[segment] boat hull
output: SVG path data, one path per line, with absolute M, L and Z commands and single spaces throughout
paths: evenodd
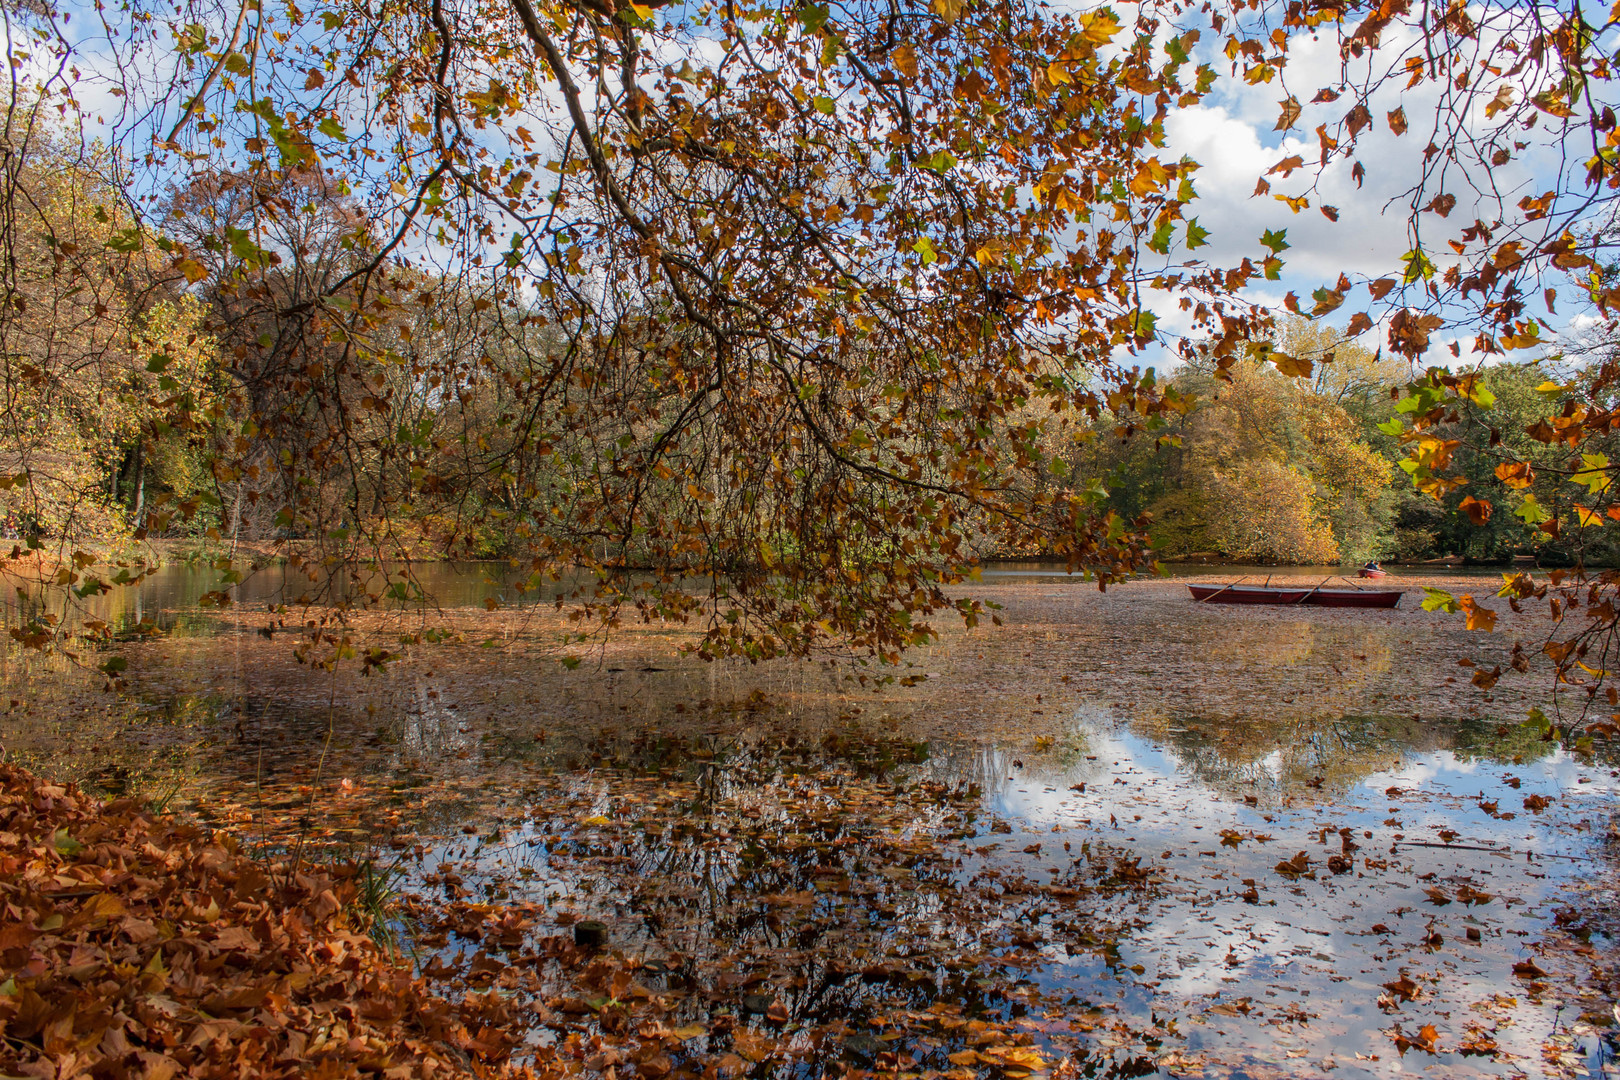
M 1361 569 L 1358 576 L 1362 578 L 1376 579 L 1380 579 L 1387 576 L 1387 572 L 1382 570 L 1375 570 Z
M 1403 594 L 1401 590 L 1280 588 L 1245 586 L 1188 585 L 1194 601 L 1216 604 L 1304 605 L 1309 606 L 1363 608 L 1395 608 Z

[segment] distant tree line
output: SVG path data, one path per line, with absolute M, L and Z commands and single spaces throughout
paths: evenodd
M 1150 430 L 1132 432 L 1119 413 L 1067 434 L 1071 446 L 1063 456 L 1074 475 L 1097 476 L 1111 506 L 1128 519 L 1147 514 L 1161 559 L 1203 554 L 1264 563 L 1352 563 L 1372 559 L 1414 561 L 1453 557 L 1499 564 L 1530 557 L 1542 566 L 1613 565 L 1620 557 L 1620 546 L 1584 510 L 1593 485 L 1571 482 L 1567 447 L 1534 436 L 1585 364 L 1577 357 L 1567 361 L 1501 362 L 1479 368 L 1477 391 L 1489 405 L 1484 425 L 1449 450 L 1447 466 L 1461 482 L 1428 490 L 1402 467 L 1410 448 L 1400 437 L 1409 382 L 1421 377 L 1402 362 L 1337 339 L 1332 327 L 1296 317 L 1279 324 L 1274 351 L 1314 360 L 1309 377 L 1287 377 L 1261 351 L 1219 378 L 1213 364 L 1193 361 L 1167 378 L 1172 397 L 1197 403 Z M 1530 468 L 1500 467 L 1506 452 Z M 1606 484 L 1604 465 L 1583 478 Z

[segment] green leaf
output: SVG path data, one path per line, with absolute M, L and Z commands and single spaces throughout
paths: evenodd
M 938 260 L 938 255 L 929 237 L 921 236 L 912 246 L 912 250 L 921 255 L 925 265 L 930 264 Z
M 340 142 L 347 142 L 347 137 L 346 131 L 341 123 L 335 117 L 327 117 L 321 121 L 317 127 L 318 131 Z
M 1198 220 L 1195 218 L 1188 222 L 1186 233 L 1186 247 L 1190 250 L 1206 245 L 1209 231 L 1199 225 Z
M 123 253 L 131 253 L 140 249 L 142 245 L 142 237 L 140 229 L 136 227 L 131 227 L 116 232 L 106 243 L 106 247 L 112 250 Z
M 1601 495 L 1611 482 L 1611 478 L 1608 472 L 1611 463 L 1604 453 L 1582 454 L 1582 468 L 1570 477 L 1570 482 L 1585 486 L 1593 496 Z
M 250 70 L 250 66 L 246 58 L 240 53 L 232 52 L 226 57 L 225 64 L 226 70 L 236 75 L 246 75 Z
M 113 675 L 127 670 L 127 661 L 124 657 L 118 656 L 112 656 L 97 668 L 107 675 Z
M 1432 262 L 1420 248 L 1415 248 L 1401 257 L 1406 266 L 1403 276 L 1403 282 L 1408 284 L 1421 280 L 1428 280 L 1434 276 L 1435 268 Z
M 830 97 L 822 95 L 818 95 L 813 98 L 812 103 L 815 109 L 819 112 L 825 115 L 832 115 L 836 108 L 836 102 Z
M 172 357 L 166 354 L 159 353 L 152 356 L 146 366 L 146 371 L 154 373 L 161 373 L 168 368 L 173 361 Z
M 798 16 L 799 20 L 810 33 L 815 33 L 821 30 L 829 20 L 830 12 L 828 5 L 822 4 L 806 4 L 799 9 Z
M 64 826 L 55 830 L 52 837 L 52 845 L 58 853 L 71 857 L 76 855 L 85 849 L 85 845 L 72 837 Z
M 1455 613 L 1461 609 L 1454 596 L 1446 591 L 1430 587 L 1423 587 L 1427 597 L 1421 601 L 1422 609 L 1428 611 L 1443 611 L 1449 613 Z
M 1398 437 L 1404 433 L 1405 427 L 1402 421 L 1393 417 L 1391 420 L 1378 424 L 1376 429 L 1393 437 Z
M 226 231 L 226 238 L 232 254 L 237 258 L 245 262 L 256 263 L 265 261 L 264 253 L 253 240 L 250 230 L 236 228 L 227 226 Z
M 562 665 L 568 670 L 572 671 L 578 668 L 581 662 L 580 658 L 576 656 L 564 656 L 561 661 Z
M 1526 494 L 1522 504 L 1514 511 L 1514 515 L 1518 517 L 1529 526 L 1536 526 L 1550 519 L 1551 515 L 1542 507 L 1532 494 Z
M 1291 246 L 1285 239 L 1287 230 L 1268 230 L 1261 236 L 1261 243 L 1275 254 L 1279 254 Z
M 1409 388 L 1410 393 L 1396 403 L 1396 411 L 1400 413 L 1422 414 L 1430 411 L 1443 400 L 1443 392 L 1432 384 L 1425 382 L 1412 384 Z
M 1174 222 L 1167 220 L 1158 227 L 1150 239 L 1148 245 L 1149 249 L 1161 255 L 1169 255 L 1170 244 L 1174 234 Z

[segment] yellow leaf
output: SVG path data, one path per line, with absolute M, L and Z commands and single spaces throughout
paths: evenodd
M 1308 358 L 1295 357 L 1285 353 L 1273 352 L 1270 356 L 1280 373 L 1286 376 L 1303 378 L 1311 375 L 1313 368 L 1313 361 Z
M 1601 513 L 1575 503 L 1572 507 L 1575 513 L 1578 524 L 1581 528 L 1594 527 L 1602 527 L 1605 523 Z
M 1139 196 L 1148 194 L 1162 187 L 1168 178 L 1168 172 L 1155 156 L 1140 164 L 1130 186 L 1132 193 Z
M 1486 118 L 1491 119 L 1498 113 L 1511 106 L 1513 99 L 1513 90 L 1511 86 L 1503 85 L 1492 100 L 1486 104 Z

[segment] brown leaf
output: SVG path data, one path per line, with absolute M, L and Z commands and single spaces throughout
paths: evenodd
M 1403 1001 L 1411 1001 L 1416 1000 L 1420 992 L 1420 987 L 1403 972 L 1398 980 L 1382 984 L 1385 989 Z M 1388 932 L 1386 927 L 1383 932 Z M 1375 931 L 1379 929 L 1375 927 Z
M 891 52 L 890 59 L 896 70 L 908 79 L 914 79 L 918 76 L 919 68 L 917 58 L 913 47 L 908 43 L 903 43 Z
M 1459 507 L 1474 525 L 1482 526 L 1489 521 L 1492 513 L 1492 504 L 1488 501 L 1468 496 L 1463 499 Z
M 1284 131 L 1293 127 L 1301 114 L 1302 108 L 1296 97 L 1291 96 L 1279 102 L 1281 111 L 1274 127 L 1274 131 Z

